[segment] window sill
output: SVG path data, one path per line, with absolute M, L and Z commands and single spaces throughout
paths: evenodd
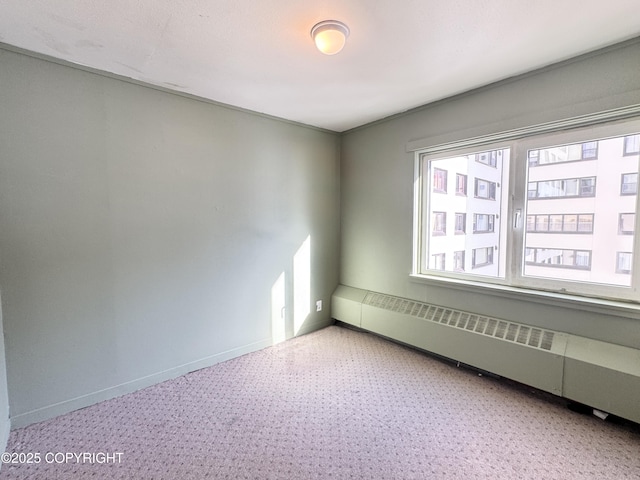
M 587 297 L 557 292 L 546 291 L 466 280 L 416 274 L 410 274 L 411 281 L 424 284 L 493 296 L 519 300 L 541 304 L 611 315 L 623 316 L 640 320 L 640 304 L 635 302 Z

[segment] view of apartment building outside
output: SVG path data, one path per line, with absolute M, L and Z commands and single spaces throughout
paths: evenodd
M 524 275 L 623 286 L 630 286 L 635 225 L 639 151 L 638 146 L 639 135 L 633 135 L 528 151 L 528 187 L 526 209 L 525 261 Z
M 640 135 L 628 135 L 567 145 L 551 146 L 527 151 L 527 186 L 524 213 L 524 243 L 513 248 L 523 248 L 522 276 L 623 286 L 630 286 L 634 241 L 638 172 L 640 153 Z M 428 208 L 422 221 L 422 238 L 428 238 L 427 254 L 422 256 L 422 269 L 444 271 L 504 278 L 506 255 L 507 230 L 513 224 L 507 220 L 509 166 L 510 148 L 500 149 L 433 160 L 429 162 L 429 181 L 425 183 Z
M 507 213 L 507 199 L 502 197 L 507 194 L 503 179 L 508 177 L 509 149 L 501 149 L 435 160 L 431 162 L 431 172 L 432 176 L 430 202 L 431 212 L 428 269 L 451 271 L 460 273 L 464 272 L 495 277 L 504 276 L 505 260 L 503 249 L 505 240 L 501 219 Z

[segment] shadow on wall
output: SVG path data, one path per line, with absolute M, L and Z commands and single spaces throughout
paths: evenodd
M 288 285 L 286 272 L 283 271 L 273 285 L 271 291 L 271 313 L 272 343 L 276 344 L 286 340 L 288 331 L 292 332 L 290 336 L 298 335 L 311 314 L 311 239 L 310 234 L 298 249 L 293 258 L 293 281 Z M 293 309 L 289 308 L 291 302 L 287 299 L 292 299 Z M 291 310 L 294 318 L 289 319 Z M 292 294 L 286 290 L 292 289 Z

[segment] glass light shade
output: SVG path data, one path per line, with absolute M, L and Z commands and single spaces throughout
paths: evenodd
M 347 26 L 341 22 L 333 20 L 328 20 L 319 23 L 314 26 L 311 31 L 311 35 L 319 51 L 327 55 L 333 55 L 339 53 L 343 48 L 350 31 Z

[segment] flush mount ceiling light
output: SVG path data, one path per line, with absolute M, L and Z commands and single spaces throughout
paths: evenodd
M 345 44 L 350 32 L 348 27 L 342 22 L 334 20 L 327 20 L 317 23 L 311 30 L 311 35 L 319 51 L 327 55 L 333 55 L 338 53 L 341 51 Z

